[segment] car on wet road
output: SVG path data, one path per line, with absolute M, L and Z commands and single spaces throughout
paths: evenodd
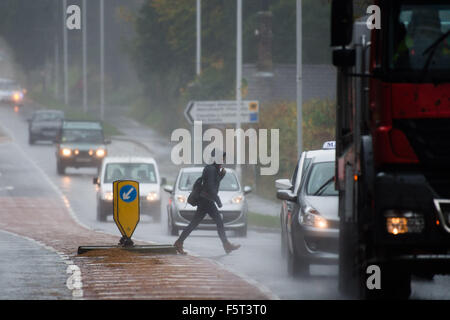
M 65 120 L 58 134 L 56 147 L 57 173 L 61 175 L 64 174 L 67 167 L 73 167 L 77 169 L 84 167 L 95 167 L 100 170 L 103 158 L 107 155 L 107 150 L 106 145 L 112 141 L 104 139 L 103 129 L 102 124 L 97 121 L 69 121 Z
M 310 264 L 336 264 L 338 260 L 338 243 L 339 229 L 338 206 L 338 193 L 334 188 L 335 155 L 334 144 L 325 142 L 323 150 L 303 151 L 291 181 L 286 179 L 280 179 L 276 181 L 277 197 L 282 200 L 281 215 L 280 219 L 282 226 L 282 249 L 287 257 L 288 273 L 293 276 L 308 276 Z
M 37 141 L 47 141 L 56 142 L 59 132 L 61 129 L 64 118 L 64 112 L 60 110 L 44 109 L 46 110 L 38 110 L 33 112 L 31 117 L 28 119 L 28 128 L 29 144 L 32 145 Z

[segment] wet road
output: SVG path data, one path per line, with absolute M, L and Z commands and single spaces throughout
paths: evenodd
M 291 279 L 287 274 L 285 261 L 280 255 L 280 235 L 276 233 L 263 233 L 249 230 L 247 238 L 235 238 L 233 232 L 229 234 L 232 242 L 240 243 L 243 247 L 229 256 L 225 254 L 215 231 L 194 231 L 185 243 L 185 247 L 191 254 L 209 258 L 259 283 L 268 288 L 281 299 L 342 299 L 337 290 L 337 266 L 312 266 L 311 271 L 313 275 L 309 280 Z M 66 175 L 60 176 L 56 174 L 55 147 L 51 144 L 45 143 L 29 146 L 26 118 L 30 109 L 24 108 L 18 113 L 14 113 L 11 108 L 0 106 L 0 124 L 31 162 L 30 170 L 41 171 L 58 195 L 66 199 L 78 221 L 89 228 L 117 235 L 120 234 L 110 216 L 107 222 L 96 222 L 96 202 L 95 187 L 92 183 L 92 178 L 96 176 L 96 169 L 67 169 Z M 167 234 L 167 220 L 165 206 L 167 199 L 167 194 L 163 192 L 162 217 L 161 223 L 154 223 L 150 218 L 143 216 L 132 238 L 161 243 L 173 243 L 176 238 Z M 450 299 L 450 293 L 448 289 L 450 282 L 449 277 L 436 276 L 434 281 L 428 282 L 414 281 L 412 298 L 427 299 Z M 141 148 L 134 144 L 115 140 L 110 146 L 110 154 L 148 154 L 147 150 Z M 153 154 L 161 167 L 162 174 L 170 181 L 175 178 L 176 172 L 165 167 L 160 154 Z M 1 187 L 14 187 L 15 183 L 23 184 L 29 182 L 30 192 L 39 187 L 39 181 L 19 181 L 9 180 L 5 186 L 2 181 Z M 19 179 L 27 180 L 22 176 L 18 175 Z M 89 245 L 87 242 L 78 245 Z M 170 162 L 170 158 L 164 161 Z

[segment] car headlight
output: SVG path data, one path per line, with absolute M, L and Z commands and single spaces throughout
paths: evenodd
M 12 97 L 13 99 L 13 101 L 17 102 L 21 100 L 22 98 L 22 94 L 19 92 L 14 92 Z
M 158 194 L 156 192 L 152 191 L 153 192 L 149 192 L 147 195 L 146 199 L 149 201 L 154 201 L 158 200 Z
M 324 229 L 328 228 L 328 221 L 324 218 L 320 216 L 318 211 L 315 209 L 311 207 L 307 207 L 302 215 L 299 215 L 299 223 L 303 225 L 310 226 L 317 228 Z
M 73 151 L 69 148 L 62 148 L 60 151 L 61 155 L 65 157 L 67 157 L 71 156 L 72 152 Z
M 244 197 L 242 195 L 238 195 L 238 196 L 233 197 L 231 200 L 232 203 L 237 204 L 241 203 L 243 201 Z
M 101 149 L 97 149 L 95 153 L 96 155 L 96 156 L 100 158 L 105 156 L 106 154 L 106 153 L 105 149 L 99 148 Z
M 103 199 L 108 201 L 112 201 L 113 199 L 113 192 L 105 192 L 103 195 Z
M 182 195 L 177 195 L 176 198 L 178 202 L 182 203 L 186 203 L 187 199 L 186 196 Z

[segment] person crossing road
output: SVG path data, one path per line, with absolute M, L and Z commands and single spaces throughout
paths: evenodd
M 199 224 L 207 214 L 216 222 L 219 237 L 222 242 L 224 249 L 227 254 L 234 250 L 238 249 L 240 245 L 230 243 L 226 235 L 223 222 L 218 210 L 217 207 L 221 208 L 222 204 L 218 194 L 220 183 L 226 172 L 225 168 L 221 167 L 225 159 L 226 153 L 220 150 L 213 149 L 211 163 L 204 167 L 202 175 L 203 184 L 200 192 L 200 196 L 196 212 L 193 218 L 187 227 L 183 231 L 179 237 L 175 242 L 174 245 L 178 252 L 182 254 L 186 253 L 183 248 L 183 244 L 185 240 L 189 235 Z

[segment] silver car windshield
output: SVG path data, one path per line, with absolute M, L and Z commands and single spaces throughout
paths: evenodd
M 181 174 L 181 176 L 178 185 L 178 189 L 182 191 L 191 191 L 194 183 L 201 176 L 202 172 L 185 172 Z M 227 172 L 222 180 L 220 184 L 219 191 L 239 191 L 239 185 L 237 181 L 236 177 L 233 173 Z
M 146 163 L 109 163 L 106 167 L 104 179 L 104 183 L 111 183 L 114 181 L 127 179 L 136 181 L 140 183 L 157 183 L 157 179 L 154 165 Z
M 333 178 L 335 173 L 335 162 L 323 162 L 317 163 L 312 165 L 311 170 L 306 187 L 306 195 L 323 196 L 337 196 L 338 192 L 335 189 Z

